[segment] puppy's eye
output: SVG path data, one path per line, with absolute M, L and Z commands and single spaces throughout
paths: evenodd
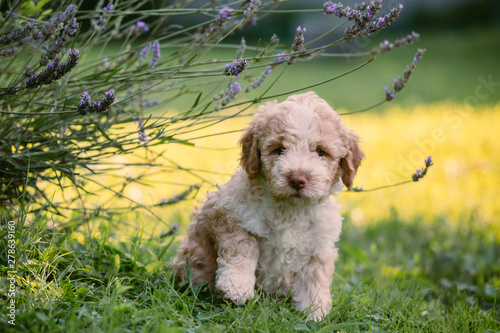
M 319 155 L 317 156 L 323 156 L 325 153 L 326 152 L 319 148 L 315 150 L 317 151 L 315 152 Z
M 273 152 L 278 155 L 282 155 L 284 153 L 285 149 L 286 148 L 281 147 L 276 149 L 273 151 Z

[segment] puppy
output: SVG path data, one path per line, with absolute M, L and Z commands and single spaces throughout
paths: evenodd
M 358 136 L 344 126 L 339 115 L 322 99 L 312 92 L 289 97 L 283 103 L 269 102 L 261 107 L 241 139 L 241 170 L 237 171 L 227 183 L 208 195 L 204 204 L 194 214 L 194 221 L 188 226 L 188 235 L 183 241 L 173 262 L 174 271 L 179 277 L 186 278 L 186 259 L 191 266 L 193 284 L 206 282 L 226 298 L 237 304 L 241 304 L 254 297 L 254 290 L 260 287 L 262 291 L 283 296 L 290 294 L 298 311 L 310 311 L 309 319 L 319 320 L 330 311 L 332 302 L 330 292 L 335 261 L 339 255 L 335 246 L 341 232 L 342 218 L 338 212 L 340 207 L 330 195 L 335 195 L 345 186 L 350 189 L 359 165 L 364 156 L 358 144 Z

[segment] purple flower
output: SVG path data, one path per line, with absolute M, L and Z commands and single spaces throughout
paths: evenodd
M 248 61 L 245 59 L 238 59 L 233 61 L 234 62 L 230 64 L 226 64 L 226 66 L 223 73 L 224 74 L 228 76 L 233 76 L 238 77 L 240 73 L 244 71 L 248 66 Z
M 115 96 L 115 89 L 110 89 L 109 91 L 105 92 L 105 96 L 100 99 L 100 100 L 96 102 L 92 102 L 90 95 L 86 92 L 83 93 L 80 101 L 77 106 L 78 114 L 81 115 L 85 115 L 91 113 L 99 113 L 107 111 L 111 106 L 117 99 Z
M 227 20 L 230 15 L 231 17 L 231 13 L 235 10 L 229 7 L 223 7 L 219 12 L 219 18 L 221 21 L 225 21 Z
M 232 101 L 234 100 L 236 96 L 241 90 L 241 86 L 239 82 L 232 82 L 230 79 L 228 82 L 228 87 L 224 90 L 214 96 L 214 100 L 221 100 L 221 102 L 216 104 L 216 110 L 220 110 L 223 107 L 227 105 Z
M 152 45 L 152 49 L 153 57 L 151 61 L 151 65 L 152 67 L 156 66 L 157 62 L 157 61 L 161 56 L 161 51 L 160 44 L 158 41 L 154 41 Z
M 138 29 L 143 31 L 146 32 L 149 30 L 149 26 L 144 22 L 142 21 L 138 21 L 136 24 L 136 26 Z
M 433 165 L 431 156 L 428 156 L 427 159 L 424 160 L 425 166 L 424 168 L 416 170 L 415 174 L 412 175 L 412 180 L 416 182 L 417 181 L 425 176 L 427 172 L 429 167 Z
M 173 225 L 172 229 L 175 233 L 176 232 L 178 231 L 179 223 L 177 222 L 176 221 Z
M 381 29 L 383 24 L 384 24 L 386 19 L 384 18 L 386 17 L 380 17 L 377 22 L 376 24 L 376 28 L 379 29 Z
M 84 92 L 82 95 L 80 100 L 78 104 L 79 106 L 90 105 L 91 103 L 91 98 L 89 93 L 88 92 Z
M 294 44 L 293 42 L 292 47 L 293 51 L 301 51 L 305 49 L 304 46 L 304 44 L 305 40 L 303 35 L 306 31 L 306 28 L 301 28 L 299 25 L 296 30 L 296 34 L 294 40 Z
M 247 93 L 261 86 L 262 86 L 263 83 L 265 79 L 272 71 L 272 67 L 271 65 L 267 65 L 266 68 L 260 75 L 252 84 L 252 85 L 247 86 L 245 90 Z
M 341 13 L 339 9 L 342 8 L 343 5 L 341 3 L 335 4 L 330 1 L 324 3 L 324 10 L 325 14 L 338 16 L 339 18 L 341 15 Z
M 105 92 L 105 95 L 108 96 L 114 96 L 115 92 L 115 90 L 113 89 L 108 90 L 110 91 Z
M 417 61 L 423 56 L 426 51 L 425 49 L 418 49 L 417 53 L 414 57 L 412 64 L 408 65 L 405 69 L 404 73 L 404 77 L 398 77 L 393 80 L 393 92 L 389 92 L 389 86 L 385 86 L 386 96 L 386 101 L 390 101 L 395 98 L 395 94 L 403 89 L 407 83 L 415 67 Z
M 248 18 L 252 16 L 259 6 L 260 6 L 261 2 L 260 0 L 251 0 L 248 2 L 248 6 L 246 9 L 244 13 L 244 17 Z
M 395 93 L 389 91 L 390 87 L 388 86 L 387 86 L 383 89 L 385 89 L 386 95 L 386 101 L 390 101 L 394 99 L 395 97 Z
M 137 65 L 141 65 L 146 58 L 148 58 L 150 50 L 150 48 L 149 44 L 148 44 L 144 46 L 139 53 L 139 64 Z
M 105 24 L 107 20 L 108 17 L 112 11 L 114 7 L 112 3 L 110 2 L 107 6 L 103 7 L 103 15 L 101 15 L 98 19 L 94 21 L 94 25 L 97 30 L 100 30 L 105 29 Z
M 47 69 L 42 71 L 40 74 L 34 73 L 32 69 L 25 68 L 25 75 L 27 76 L 26 83 L 26 88 L 31 88 L 38 87 L 42 85 L 48 85 L 54 81 L 58 80 L 68 73 L 76 66 L 79 59 L 79 50 L 68 50 L 69 55 L 68 60 L 64 63 L 60 65 L 60 59 L 58 56 L 54 56 L 52 61 L 49 64 L 47 57 L 42 56 L 41 60 L 40 62 L 42 66 L 45 64 L 47 65 Z
M 425 162 L 425 166 L 428 167 L 432 166 L 433 165 L 432 161 L 432 157 L 430 156 L 428 156 L 426 160 L 423 162 Z
M 395 91 L 396 92 L 397 92 L 401 91 L 404 87 L 406 82 L 400 77 L 393 79 L 393 87 Z
M 278 53 L 276 58 L 275 61 L 278 62 L 282 63 L 282 62 L 286 61 L 287 57 L 287 54 L 284 52 L 280 52 L 282 53 Z
M 144 124 L 142 118 L 138 116 L 138 117 L 135 118 L 136 123 L 137 121 L 138 127 L 138 132 L 139 142 L 142 143 L 146 143 L 148 142 L 148 138 L 144 130 Z

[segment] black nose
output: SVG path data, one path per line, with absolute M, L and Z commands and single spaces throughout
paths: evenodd
M 293 174 L 288 177 L 288 182 L 291 187 L 297 191 L 301 190 L 302 189 L 307 185 L 307 181 L 306 177 L 302 175 Z

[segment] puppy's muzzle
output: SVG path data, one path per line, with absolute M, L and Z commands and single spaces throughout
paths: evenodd
M 308 182 L 306 177 L 302 175 L 298 174 L 293 174 L 288 177 L 288 182 L 290 186 L 291 187 L 297 191 L 299 191 L 307 186 L 307 182 Z

